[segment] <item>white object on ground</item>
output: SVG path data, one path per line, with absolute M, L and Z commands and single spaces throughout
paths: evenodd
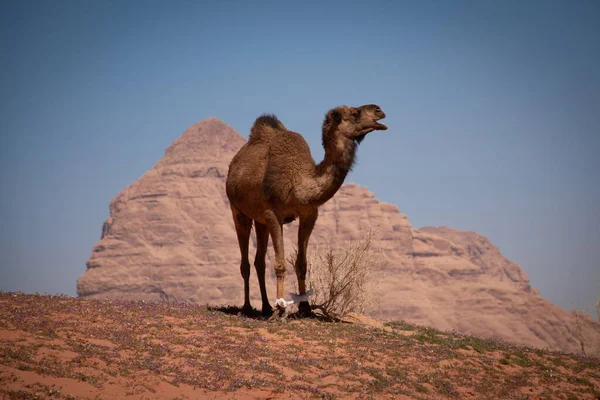
M 286 300 L 282 298 L 277 298 L 279 299 L 276 299 L 275 305 L 282 308 L 288 308 L 286 307 L 294 303 L 294 301 L 293 300 L 287 301 Z
M 304 301 L 308 301 L 309 297 L 313 295 L 313 289 L 311 289 L 302 295 L 295 294 L 293 293 L 289 293 L 293 300 L 287 301 L 285 299 L 281 298 L 276 299 L 275 304 L 277 306 L 284 308 L 295 303 L 296 303 Z

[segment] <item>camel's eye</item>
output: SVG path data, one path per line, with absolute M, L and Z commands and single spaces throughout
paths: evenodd
M 381 112 L 382 111 L 380 107 L 375 107 L 375 112 Z

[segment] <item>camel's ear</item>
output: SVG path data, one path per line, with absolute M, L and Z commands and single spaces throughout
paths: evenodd
M 333 132 L 337 130 L 338 126 L 342 121 L 342 112 L 338 109 L 331 109 L 326 115 L 322 128 L 322 138 L 323 146 L 326 147 L 326 143 L 333 133 Z
M 323 132 L 330 132 L 335 131 L 342 120 L 342 112 L 338 109 L 331 109 L 327 114 L 323 126 Z
M 329 123 L 330 124 L 335 125 L 339 125 L 337 124 L 341 123 L 342 117 L 341 111 L 337 109 L 333 109 L 335 110 L 332 110 L 328 113 L 326 118 Z

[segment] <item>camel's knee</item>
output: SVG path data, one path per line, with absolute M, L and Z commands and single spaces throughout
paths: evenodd
M 247 261 L 242 261 L 241 265 L 240 266 L 240 270 L 241 274 L 244 279 L 249 279 L 250 275 L 250 263 Z
M 280 278 L 285 277 L 286 270 L 286 266 L 287 265 L 283 264 L 276 263 L 274 268 L 277 278 Z

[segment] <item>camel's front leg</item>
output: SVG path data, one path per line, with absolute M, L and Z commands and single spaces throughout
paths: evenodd
M 307 258 L 306 260 L 308 242 L 318 216 L 318 209 L 316 208 L 309 213 L 300 216 L 298 235 L 298 256 L 295 265 L 295 270 L 298 282 L 299 291 L 299 295 L 302 295 L 306 293 L 306 284 Z M 308 301 L 303 301 L 299 303 L 299 312 L 303 315 L 308 315 L 312 312 Z
M 277 299 L 283 299 L 285 276 L 286 269 L 283 239 L 283 225 L 273 210 L 265 210 L 265 216 L 266 224 L 270 235 L 272 239 L 275 255 L 275 266 L 274 266 L 277 279 Z
M 273 310 L 269 303 L 265 282 L 265 271 L 266 267 L 265 258 L 267 250 L 269 235 L 269 233 L 266 225 L 255 221 L 255 227 L 257 242 L 257 248 L 255 260 L 255 266 L 259 283 L 262 302 L 262 310 L 263 314 L 271 314 Z

